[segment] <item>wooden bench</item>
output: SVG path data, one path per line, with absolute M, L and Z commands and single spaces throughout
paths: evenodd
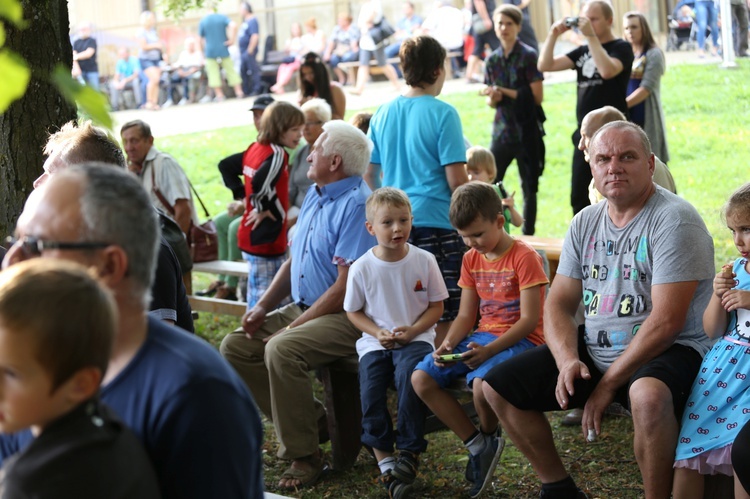
M 246 310 L 246 304 L 240 301 L 226 300 L 209 297 L 203 297 L 192 294 L 188 294 L 188 298 L 193 311 L 201 311 L 216 314 L 232 315 L 242 317 Z M 216 275 L 220 274 L 236 276 L 240 277 L 247 276 L 248 270 L 247 263 L 241 262 L 215 260 L 207 262 L 195 263 L 191 272 L 198 272 Z
M 549 262 L 549 279 L 551 283 L 556 273 L 562 249 L 563 239 L 559 238 L 552 238 L 535 236 L 519 235 L 514 237 L 527 243 L 539 252 L 543 252 Z

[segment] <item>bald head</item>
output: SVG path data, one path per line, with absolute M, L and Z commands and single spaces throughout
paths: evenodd
M 581 123 L 580 131 L 581 137 L 578 146 L 579 150 L 583 151 L 587 162 L 589 161 L 588 152 L 590 145 L 590 140 L 598 130 L 607 124 L 616 121 L 626 121 L 625 115 L 617 109 L 612 106 L 605 106 L 599 109 L 594 110 L 585 115 Z

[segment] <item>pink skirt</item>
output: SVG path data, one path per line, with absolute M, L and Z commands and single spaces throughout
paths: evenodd
M 711 450 L 698 455 L 692 458 L 675 461 L 674 468 L 685 468 L 697 471 L 701 474 L 706 475 L 710 475 L 721 474 L 729 476 L 733 476 L 733 468 L 731 462 L 731 457 L 732 443 L 720 448 Z

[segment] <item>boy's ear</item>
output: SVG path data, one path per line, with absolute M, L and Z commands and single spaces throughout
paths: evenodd
M 89 399 L 95 395 L 99 389 L 103 375 L 100 369 L 92 366 L 80 369 L 61 387 L 67 391 L 66 396 L 71 403 L 76 405 Z
M 366 219 L 365 224 L 366 228 L 369 234 L 373 236 L 375 236 L 374 230 L 372 224 L 368 221 Z
M 502 211 L 498 213 L 496 222 L 499 229 L 504 229 L 505 221 L 505 217 Z

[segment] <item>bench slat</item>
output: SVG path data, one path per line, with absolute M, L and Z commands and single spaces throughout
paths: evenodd
M 212 313 L 217 314 L 232 315 L 242 317 L 246 311 L 246 304 L 242 302 L 190 295 L 188 297 L 192 310 Z
M 214 274 L 223 274 L 242 277 L 248 275 L 248 267 L 246 262 L 240 262 L 219 260 L 207 261 L 209 262 L 194 263 L 192 271 L 196 272 L 200 272 Z

